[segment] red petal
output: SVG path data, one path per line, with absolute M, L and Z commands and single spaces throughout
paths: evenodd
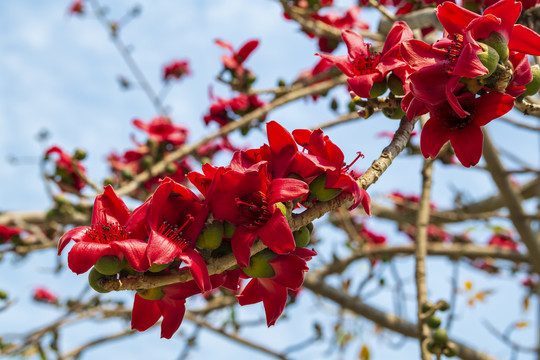
M 316 53 L 315 55 L 319 56 L 324 59 L 332 63 L 337 66 L 339 70 L 349 77 L 351 77 L 355 76 L 354 68 L 351 63 L 348 56 L 345 55 L 339 56 L 330 55 L 326 54 L 322 54 Z
M 231 44 L 228 42 L 222 40 L 216 39 L 215 42 L 215 44 L 223 48 L 227 49 L 232 52 L 234 52 L 234 50 Z
M 237 295 L 238 302 L 241 306 L 254 304 L 259 302 L 263 300 L 259 291 L 259 279 L 252 279 L 245 287 L 239 295 Z
M 238 226 L 231 240 L 232 249 L 236 259 L 239 266 L 243 267 L 247 267 L 249 265 L 250 253 L 251 247 L 256 238 L 257 234 L 254 232 L 249 230 L 242 226 Z
M 103 255 L 117 255 L 116 251 L 107 244 L 95 243 L 83 241 L 80 241 L 73 246 L 68 255 L 68 267 L 77 274 L 81 274 L 87 272 Z
M 296 199 L 305 195 L 309 192 L 309 188 L 307 184 L 303 181 L 295 179 L 289 178 L 279 178 L 271 181 L 270 185 L 267 190 L 268 204 L 274 204 L 278 202 L 282 202 Z
M 295 242 L 290 228 L 285 217 L 284 217 L 279 209 L 276 209 L 271 217 L 264 226 L 263 226 L 257 231 L 257 235 L 261 238 L 262 243 L 272 250 L 274 252 L 278 254 L 287 254 L 295 249 Z
M 453 74 L 463 77 L 472 78 L 483 75 L 488 74 L 489 70 L 485 67 L 479 59 L 473 46 L 469 43 L 466 43 L 457 61 L 454 69 Z
M 259 290 L 262 297 L 266 315 L 267 323 L 268 326 L 272 326 L 279 317 L 284 310 L 287 298 L 287 288 L 275 282 L 270 279 L 259 279 Z
M 405 62 L 415 71 L 429 65 L 433 65 L 437 60 L 442 61 L 445 59 L 446 51 L 434 47 L 420 40 L 412 39 L 401 43 L 400 54 Z
M 161 326 L 161 338 L 165 338 L 170 339 L 182 323 L 185 312 L 185 300 L 175 300 L 165 297 L 162 299 L 156 301 L 161 313 L 163 316 L 163 320 Z
M 369 55 L 368 50 L 365 44 L 362 36 L 355 32 L 350 30 L 343 30 L 342 33 L 342 37 L 348 49 L 348 53 L 352 59 L 362 57 Z
M 387 36 L 383 47 L 382 54 L 386 54 L 388 52 L 394 47 L 399 45 L 406 40 L 413 39 L 413 35 L 412 31 L 407 24 L 403 21 L 395 22 Z
M 157 264 L 166 264 L 172 262 L 178 255 L 181 251 L 181 249 L 171 241 L 156 231 L 152 229 L 149 239 L 147 249 L 147 257 L 150 265 Z
M 123 254 L 127 260 L 130 265 L 134 270 L 142 272 L 147 271 L 150 266 L 147 259 L 146 255 L 146 251 L 148 244 L 144 241 L 136 239 L 126 239 L 128 240 L 116 241 L 110 242 L 110 246 L 118 252 Z
M 522 6 L 521 2 L 512 0 L 504 0 L 496 3 L 487 8 L 484 12 L 484 16 L 489 15 L 493 15 L 501 19 L 501 24 L 498 28 L 494 30 L 500 33 L 508 40 L 515 24 L 521 13 Z
M 483 126 L 487 124 L 491 121 L 509 112 L 514 107 L 514 98 L 509 95 L 494 91 L 476 99 L 475 106 L 476 110 L 473 122 L 478 126 Z
M 81 226 L 70 230 L 63 235 L 60 239 L 58 243 L 58 255 L 60 255 L 63 250 L 68 243 L 72 240 L 76 242 L 82 241 L 85 236 L 86 232 L 86 231 L 91 228 L 87 226 Z
M 510 50 L 521 52 L 531 55 L 540 56 L 540 35 L 532 30 L 522 25 L 516 24 L 513 29 L 508 46 Z
M 422 153 L 425 158 L 432 157 L 430 158 L 435 158 L 438 154 L 443 145 L 450 139 L 450 131 L 443 128 L 439 125 L 437 120 L 431 117 L 426 123 L 422 130 L 421 134 L 420 145 Z
M 352 77 L 346 80 L 354 93 L 363 98 L 370 98 L 370 92 L 372 87 L 374 83 L 382 80 L 383 76 L 378 72 L 375 73 Z
M 436 10 L 437 16 L 446 31 L 450 34 L 463 34 L 465 29 L 471 21 L 480 16 L 479 15 L 453 3 L 449 2 L 444 2 L 443 4 L 438 6 Z
M 212 289 L 212 285 L 210 281 L 208 270 L 205 262 L 200 254 L 194 250 L 190 248 L 186 248 L 182 253 L 177 254 L 177 257 L 181 259 L 186 265 L 189 269 L 197 285 L 198 285 L 202 292 L 208 291 Z
M 125 225 L 130 215 L 130 211 L 124 203 L 113 190 L 112 186 L 109 185 L 105 187 L 103 194 L 97 196 L 94 203 L 94 207 L 92 217 L 92 224 L 100 224 L 117 222 L 121 225 Z
M 451 132 L 451 136 L 450 140 L 456 156 L 464 167 L 469 167 L 475 165 L 479 162 L 482 154 L 483 140 L 483 135 L 480 127 L 474 124 L 472 124 L 461 130 Z
M 157 301 L 147 300 L 141 297 L 137 293 L 135 296 L 134 303 L 132 313 L 131 328 L 140 331 L 144 331 L 151 327 L 158 321 L 161 316 L 161 313 L 157 304 Z
M 235 57 L 239 63 L 241 63 L 245 61 L 248 57 L 255 49 L 258 46 L 259 42 L 258 40 L 251 40 L 242 46 L 238 52 Z
M 310 270 L 306 264 L 306 261 L 299 257 L 291 254 L 292 255 L 285 255 L 277 256 L 269 262 L 276 274 L 271 279 L 281 285 L 294 290 L 298 289 L 302 285 L 304 278 L 304 272 Z

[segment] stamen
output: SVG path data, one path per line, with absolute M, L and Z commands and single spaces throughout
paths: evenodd
M 174 223 L 174 225 L 170 223 L 164 219 L 162 223 L 158 229 L 158 232 L 164 236 L 181 249 L 182 251 L 190 245 L 190 241 L 183 236 L 182 230 L 189 224 L 194 221 L 194 217 L 188 214 L 186 220 L 180 227 Z
M 360 151 L 358 152 L 357 153 L 357 157 L 348 165 L 344 164 L 343 171 L 346 172 L 347 172 L 354 163 L 360 158 L 364 158 L 365 157 Z
M 118 241 L 127 239 L 127 234 L 126 227 L 119 224 L 115 222 L 116 223 L 97 224 L 93 224 L 85 233 L 87 239 L 91 242 L 104 244 L 108 244 L 114 241 Z
M 447 50 L 446 56 L 446 60 L 443 65 L 443 70 L 448 74 L 452 73 L 456 65 L 458 59 L 462 51 L 463 47 L 463 35 L 459 34 L 453 34 L 454 39 L 451 45 Z
M 272 214 L 268 206 L 268 202 L 266 196 L 263 192 L 259 191 L 252 194 L 247 195 L 240 198 L 235 198 L 235 203 L 238 205 L 241 215 L 239 220 L 243 226 L 249 229 L 256 229 L 261 227 L 271 218 Z
M 366 45 L 367 51 L 369 55 L 365 57 L 352 59 L 350 60 L 357 74 L 355 75 L 365 75 L 374 73 L 377 65 L 379 64 L 381 55 L 376 52 L 372 52 L 370 48 L 371 44 L 367 43 Z

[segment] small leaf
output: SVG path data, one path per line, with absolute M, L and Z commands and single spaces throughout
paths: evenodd
M 360 351 L 359 356 L 358 358 L 361 360 L 370 360 L 370 352 L 369 347 L 365 344 L 363 344 Z

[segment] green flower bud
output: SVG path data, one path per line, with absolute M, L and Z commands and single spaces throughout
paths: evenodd
M 329 188 L 325 188 L 327 176 L 325 172 L 313 180 L 309 185 L 309 189 L 312 194 L 320 201 L 328 201 L 334 198 L 340 194 L 342 190 L 340 189 Z
M 441 319 L 437 316 L 434 315 L 427 318 L 426 323 L 430 328 L 435 329 L 439 328 L 441 324 Z
M 245 272 L 244 273 L 252 278 L 267 278 L 271 277 L 275 275 L 275 271 L 269 263 L 269 261 L 275 258 L 276 254 L 271 251 L 267 249 L 252 256 L 250 259 L 249 267 L 241 269 Z
M 153 162 L 152 156 L 148 155 L 146 156 L 145 156 L 140 160 L 140 164 L 143 169 L 147 169 L 150 168 Z
M 81 149 L 76 149 L 74 154 L 73 157 L 77 160 L 81 160 L 85 159 L 87 155 L 86 151 L 85 151 Z
M 487 69 L 488 69 L 489 73 L 476 78 L 486 78 L 492 75 L 496 69 L 499 62 L 500 57 L 497 51 L 492 47 L 479 41 L 478 45 L 485 51 L 477 53 L 478 58 Z
M 457 355 L 458 351 L 457 345 L 456 344 L 452 342 L 448 342 L 446 345 L 445 349 L 443 350 L 443 354 L 447 357 L 453 357 Z
M 393 94 L 397 96 L 401 96 L 405 95 L 405 92 L 403 87 L 403 83 L 400 78 L 396 75 L 392 73 L 388 78 L 387 83 L 388 87 Z
M 448 337 L 447 330 L 443 328 L 440 328 L 436 330 L 433 336 L 433 341 L 434 339 L 435 344 L 444 345 L 447 343 L 448 339 Z
M 155 263 L 151 265 L 149 269 L 150 272 L 157 273 L 162 271 L 169 267 L 170 263 L 165 264 L 161 264 Z
M 106 187 L 108 185 L 113 185 L 114 183 L 114 179 L 110 177 L 108 177 L 103 180 L 103 186 Z
M 8 298 L 8 295 L 6 291 L 0 290 L 0 300 L 4 300 Z
M 509 51 L 508 46 L 506 40 L 503 35 L 497 32 L 492 32 L 488 38 L 481 39 L 477 40 L 495 49 L 499 56 L 500 60 L 503 64 L 506 63 L 509 57 Z
M 444 312 L 445 311 L 446 311 L 450 309 L 450 305 L 446 301 L 442 301 L 442 302 L 439 307 L 439 310 Z
M 310 223 L 306 225 L 307 229 L 309 230 L 310 234 L 313 232 L 314 227 L 312 223 Z
M 223 239 L 224 228 L 223 224 L 219 221 L 215 220 L 204 229 L 200 234 L 197 239 L 196 246 L 201 249 L 212 250 L 217 249 L 221 245 L 222 237 Z
M 163 287 L 155 287 L 157 288 L 143 289 L 136 290 L 139 295 L 140 296 L 144 299 L 149 300 L 158 300 L 164 297 L 164 295 L 163 290 L 162 292 Z
M 224 227 L 224 234 L 226 238 L 231 239 L 232 239 L 233 235 L 236 230 L 236 226 L 231 223 L 227 221 L 224 221 L 223 225 Z
M 338 107 L 338 104 L 337 99 L 333 98 L 331 101 L 330 106 L 331 110 L 336 111 L 337 111 Z
M 170 174 L 175 174 L 178 168 L 178 166 L 177 165 L 173 163 L 170 163 L 166 165 L 165 171 Z
M 382 95 L 386 92 L 387 88 L 387 85 L 385 80 L 382 80 L 384 81 L 374 83 L 370 91 L 370 98 L 376 98 Z
M 121 171 L 121 175 L 123 179 L 128 180 L 132 180 L 134 177 L 133 173 L 129 170 L 125 169 Z
M 99 280 L 103 278 L 107 278 L 107 276 L 102 274 L 99 272 L 94 268 L 92 268 L 89 273 L 88 277 L 88 281 L 91 287 L 97 292 L 102 293 L 107 293 L 111 291 L 107 290 L 99 285 Z
M 540 68 L 538 64 L 531 66 L 531 68 L 533 77 L 531 81 L 527 84 L 525 85 L 526 91 L 521 95 L 524 96 L 531 96 L 537 94 L 540 89 Z
M 425 313 L 432 309 L 433 305 L 433 304 L 429 302 L 425 302 L 427 303 L 422 304 L 421 311 L 422 309 L 422 313 Z
M 464 1 L 462 6 L 466 9 L 476 13 L 480 15 L 481 11 L 479 3 L 475 1 L 466 1 L 468 0 Z
M 106 255 L 102 257 L 95 263 L 94 268 L 100 273 L 104 275 L 114 275 L 121 271 L 123 267 L 123 261 L 117 257 L 113 255 Z
M 310 232 L 306 226 L 305 226 L 294 232 L 293 233 L 296 247 L 301 248 L 305 247 L 309 244 L 310 240 Z
M 399 120 L 397 119 L 402 119 L 406 114 L 400 107 L 396 108 L 384 107 L 382 108 L 382 112 L 387 118 L 394 119 Z

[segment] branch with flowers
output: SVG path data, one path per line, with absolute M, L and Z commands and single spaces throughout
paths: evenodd
M 492 359 L 489 349 L 476 349 L 448 336 L 460 295 L 454 279 L 451 305 L 429 293 L 430 261 L 435 256 L 489 275 L 505 272 L 527 276 L 525 300 L 537 295 L 540 251 L 535 227 L 539 217 L 529 205 L 538 194 L 538 178 L 529 177 L 524 185 L 513 184 L 511 175 L 539 172 L 522 160 L 517 171 L 506 169 L 484 127 L 514 109 L 526 115 L 537 113 L 540 69 L 534 61 L 540 54 L 540 42 L 534 8 L 523 14 L 523 2 L 502 0 L 490 4 L 416 1 L 411 2 L 359 1 L 345 10 L 335 7 L 332 0 L 279 0 L 285 19 L 317 42 L 316 65 L 287 80 L 280 79 L 275 87 L 254 88 L 260 74 L 248 67 L 255 52 L 265 44 L 253 38 L 237 46 L 218 38 L 213 43 L 222 53 L 217 83 L 229 92 L 228 97 L 209 91 L 210 104 L 201 117 L 206 126 L 219 128 L 192 141 L 189 128 L 173 122 L 173 108 L 164 100 L 185 77 L 193 74 L 190 62 L 183 57 L 162 66 L 160 91 L 156 91 L 124 37 L 124 30 L 141 12 L 136 6 L 118 20 L 98 0 L 74 1 L 68 10 L 72 16 L 94 16 L 103 25 L 135 81 L 123 76 L 118 81 L 123 89 L 139 86 L 158 115 L 148 121 L 136 117 L 131 123 L 139 132 L 129 149 L 108 154 L 109 173 L 102 186 L 92 179 L 84 150 L 66 151 L 56 144 L 47 148 L 41 162 L 53 206 L 45 212 L 8 212 L 0 214 L 0 256 L 24 256 L 56 245 L 73 273 L 86 275 L 94 292 L 134 291 L 132 311 L 119 311 L 119 318 L 130 316 L 130 328 L 142 332 L 160 325 L 161 337 L 169 339 L 179 333 L 184 319 L 276 358 L 288 358 L 294 346 L 281 351 L 236 334 L 242 328 L 231 314 L 232 331 L 190 311 L 192 301 L 210 302 L 212 298 L 224 299 L 221 308 L 236 314 L 238 307 L 262 302 L 267 327 L 275 326 L 303 288 L 393 332 L 417 339 L 422 360 L 456 356 L 466 359 Z M 387 120 L 400 120 L 383 136 L 392 138 L 383 150 L 368 153 L 373 163 L 363 173 L 352 168 L 363 152 L 349 163 L 333 132 L 350 126 L 359 137 L 363 126 Z M 458 189 L 446 210 L 438 210 L 431 200 L 431 180 L 436 187 L 448 170 L 471 174 L 487 171 L 499 192 L 476 202 Z M 391 166 L 399 156 L 399 162 L 424 156 L 423 187 L 419 197 L 397 191 L 385 196 L 367 190 L 378 181 L 406 181 L 403 168 Z M 300 106 L 302 101 L 327 102 L 335 117 L 331 122 L 314 122 L 290 132 L 278 115 L 290 106 Z M 52 333 L 55 339 L 69 322 L 62 320 L 29 334 L 21 346 L 6 346 L 0 341 L 1 354 L 22 354 L 33 345 L 42 357 L 47 357 L 41 338 Z M 402 319 L 367 304 L 369 297 L 377 298 L 385 287 L 385 272 L 391 272 L 396 286 L 386 288 L 402 304 L 393 311 L 401 315 L 414 306 L 416 320 Z M 77 346 L 65 357 L 75 357 L 102 343 L 134 334 L 127 330 Z M 355 331 L 346 328 L 343 313 L 334 328 L 337 347 L 347 348 Z M 404 246 L 378 233 L 369 215 L 394 230 L 393 238 L 414 242 Z M 415 281 L 406 278 L 398 259 L 414 254 Z M 463 227 L 469 224 L 490 234 L 488 242 L 480 246 Z M 58 298 L 44 290 L 36 293 L 33 300 L 59 307 Z M 111 310 L 94 305 L 86 317 L 106 316 Z M 354 272 L 359 263 L 369 266 L 369 274 L 362 279 Z M 378 14 L 378 29 L 363 19 L 364 13 Z M 478 291 L 470 304 L 485 300 L 492 290 Z M 264 145 L 249 145 L 245 139 L 255 139 L 262 133 Z M 368 360 L 370 350 L 364 343 L 358 357 Z M 453 306 L 445 326 L 439 316 Z M 314 342 L 324 339 L 318 323 Z M 536 131 L 536 126 L 523 125 L 521 131 Z M 85 310 L 68 306 L 68 315 Z M 416 301 L 407 301 L 409 290 L 416 294 Z M 345 238 L 332 244 L 333 236 Z

